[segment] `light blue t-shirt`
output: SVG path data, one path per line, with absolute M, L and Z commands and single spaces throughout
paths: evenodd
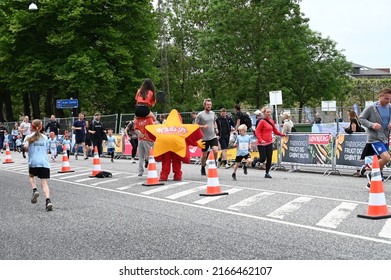
M 107 136 L 107 148 L 115 148 L 116 138 L 113 136 Z
M 63 139 L 62 141 L 62 145 L 65 145 L 66 146 L 66 150 L 70 150 L 71 143 L 70 139 L 66 140 L 68 139 Z
M 237 151 L 236 155 L 239 156 L 244 156 L 248 154 L 249 154 L 250 136 L 248 135 L 238 135 L 236 141 L 237 147 Z
M 48 145 L 47 137 L 43 134 L 42 133 L 39 139 L 32 143 L 28 143 L 28 141 L 27 140 L 32 137 L 35 133 L 28 135 L 26 135 L 24 143 L 28 144 L 28 166 L 31 167 L 41 167 L 50 168 L 50 166 L 47 155 Z
M 48 141 L 48 147 L 49 145 L 48 149 L 55 150 L 57 150 L 57 141 L 56 139 L 52 139 L 50 138 L 46 141 Z

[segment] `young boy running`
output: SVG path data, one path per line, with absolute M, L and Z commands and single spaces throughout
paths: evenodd
M 114 162 L 115 148 L 115 146 L 119 147 L 118 142 L 117 144 L 116 139 L 113 135 L 113 130 L 111 129 L 108 130 L 107 139 L 107 154 L 110 155 L 111 155 L 111 162 Z
M 251 157 L 249 153 L 250 149 L 250 137 L 247 133 L 247 126 L 243 124 L 238 126 L 238 130 L 239 134 L 234 145 L 237 149 L 234 168 L 234 171 L 232 175 L 232 179 L 236 182 L 236 172 L 238 168 L 240 163 L 241 163 L 243 164 L 243 168 L 244 174 L 247 174 L 247 166 L 251 165 Z M 245 161 L 242 163 L 243 158 Z

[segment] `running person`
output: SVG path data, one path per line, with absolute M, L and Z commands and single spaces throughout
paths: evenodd
M 36 204 L 39 196 L 37 189 L 37 185 L 35 177 L 41 178 L 41 184 L 46 200 L 46 210 L 51 211 L 53 206 L 50 199 L 48 182 L 47 181 L 50 177 L 50 166 L 47 154 L 48 146 L 47 137 L 43 134 L 39 132 L 42 130 L 42 122 L 37 119 L 33 120 L 31 128 L 33 133 L 25 137 L 24 146 L 24 150 L 28 152 L 29 180 L 33 190 L 33 194 L 31 199 L 31 203 Z
M 75 158 L 77 161 L 78 157 L 78 152 L 79 146 L 81 143 L 84 155 L 84 159 L 88 159 L 87 155 L 86 154 L 85 144 L 86 132 L 84 115 L 83 113 L 79 113 L 79 119 L 74 122 L 72 126 L 72 130 L 74 130 L 75 136 L 75 140 L 76 144 L 75 147 Z

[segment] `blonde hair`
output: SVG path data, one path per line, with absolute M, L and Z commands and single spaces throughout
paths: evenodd
M 268 109 L 272 110 L 267 106 L 263 107 L 261 110 L 262 114 L 265 114 L 266 110 Z
M 290 114 L 288 112 L 284 112 L 283 114 L 282 112 L 281 118 L 282 120 L 289 119 L 290 118 Z
M 242 124 L 238 126 L 238 130 L 242 130 L 247 131 L 248 128 L 247 127 L 245 124 Z
M 38 119 L 34 119 L 31 124 L 32 131 L 34 131 L 35 132 L 33 136 L 29 138 L 28 139 L 28 143 L 30 144 L 36 141 L 40 138 L 42 137 L 40 131 L 42 127 L 42 121 Z

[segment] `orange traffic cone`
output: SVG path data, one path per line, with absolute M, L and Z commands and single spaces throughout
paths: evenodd
M 2 163 L 4 164 L 11 163 L 15 163 L 12 160 L 10 151 L 9 146 L 8 142 L 7 144 L 6 142 L 6 157 L 4 162 Z
M 357 215 L 357 217 L 371 219 L 377 219 L 390 218 L 391 216 L 388 212 L 388 208 L 386 203 L 383 184 L 378 160 L 377 156 L 373 156 L 372 170 L 371 175 L 372 173 L 371 180 L 369 197 L 368 210 L 368 215 Z
M 58 171 L 58 173 L 63 173 L 74 172 L 74 170 L 71 170 L 67 153 L 66 145 L 63 145 L 63 152 L 62 163 L 62 167 L 61 171 Z
M 144 184 L 141 185 L 146 186 L 153 186 L 164 185 L 164 183 L 159 182 L 159 181 L 156 168 L 156 163 L 154 158 L 153 149 L 154 148 L 150 148 L 148 164 L 148 173 L 147 182 Z
M 100 161 L 99 155 L 98 153 L 97 146 L 95 146 L 94 149 L 93 166 L 92 175 L 88 177 L 94 177 L 100 172 L 102 172 Z
M 220 184 L 219 183 L 216 165 L 213 151 L 210 151 L 208 158 L 208 174 L 207 185 L 207 189 L 205 194 L 200 194 L 200 196 L 211 196 L 228 195 L 228 193 L 226 192 L 221 192 Z

